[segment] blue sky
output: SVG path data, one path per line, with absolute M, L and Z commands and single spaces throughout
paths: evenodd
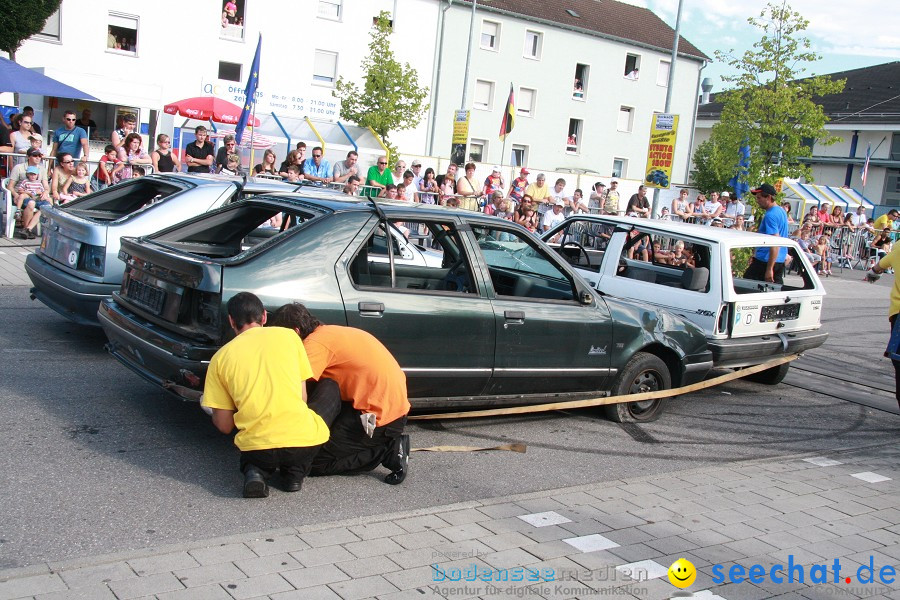
M 803 15 L 811 23 L 805 33 L 812 43 L 813 49 L 822 56 L 806 74 L 824 74 L 900 60 L 900 30 L 897 26 L 897 0 L 789 0 L 789 7 Z M 746 0 L 742 2 L 727 0 L 683 0 L 681 34 L 714 60 L 703 71 L 703 77 L 710 77 L 714 83 L 713 93 L 724 90 L 720 77 L 728 71 L 728 66 L 714 62 L 715 50 L 727 51 L 733 49 L 738 56 L 751 47 L 763 32 L 747 23 L 749 17 L 758 16 L 768 3 L 764 0 Z M 649 8 L 674 28 L 679 0 L 624 0 L 630 3 Z

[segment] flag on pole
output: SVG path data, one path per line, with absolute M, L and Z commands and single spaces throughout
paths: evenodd
M 867 178 L 868 169 L 869 169 L 871 150 L 871 144 L 868 144 L 867 149 L 865 161 L 861 173 L 861 178 L 863 187 L 865 187 Z
M 499 140 L 505 140 L 506 136 L 513 130 L 515 122 L 515 111 L 513 86 L 511 83 L 509 95 L 505 110 L 503 116 L 499 136 Z
M 739 162 L 735 169 L 735 173 L 728 184 L 735 192 L 736 197 L 740 199 L 749 192 L 750 188 L 748 178 L 750 165 L 751 151 L 748 140 L 746 137 L 743 141 L 739 151 Z
M 261 47 L 261 35 L 260 33 L 258 43 L 253 61 L 245 90 L 245 101 L 241 115 L 235 129 L 235 138 L 238 145 L 240 145 L 244 131 L 250 117 L 251 110 L 255 102 L 255 95 L 257 90 Z

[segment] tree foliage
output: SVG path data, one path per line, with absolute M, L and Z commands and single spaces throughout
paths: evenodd
M 43 29 L 47 19 L 59 8 L 62 0 L 0 0 L 0 50 L 7 52 L 11 60 L 15 61 L 15 54 L 23 41 L 38 33 Z
M 390 37 L 392 29 L 389 13 L 382 10 L 372 31 L 368 54 L 360 65 L 365 77 L 361 91 L 356 84 L 341 77 L 336 83 L 333 95 L 341 100 L 340 117 L 364 127 L 371 127 L 390 149 L 390 163 L 396 162 L 397 153 L 387 139 L 391 132 L 409 129 L 418 125 L 428 108 L 425 99 L 428 94 L 428 88 L 420 84 L 416 70 L 407 63 L 402 64 L 396 60 L 390 46 Z
M 819 145 L 829 145 L 841 140 L 824 130 L 828 119 L 815 98 L 843 91 L 845 80 L 833 81 L 827 76 L 804 76 L 806 66 L 822 58 L 811 50 L 811 42 L 801 34 L 808 26 L 808 21 L 786 4 L 780 5 L 768 4 L 757 17 L 748 18 L 748 22 L 762 31 L 762 37 L 739 58 L 730 53 L 716 52 L 716 58 L 730 66 L 736 74 L 722 77 L 726 84 L 733 84 L 733 88 L 718 94 L 716 100 L 723 103 L 721 118 L 713 127 L 710 139 L 699 146 L 695 158 L 694 178 L 701 190 L 724 189 L 734 173 L 739 157 L 739 150 L 746 139 L 751 150 L 751 164 L 746 178 L 752 187 L 764 181 L 772 183 L 783 177 L 812 179 L 810 167 L 798 160 L 811 155 L 810 140 Z

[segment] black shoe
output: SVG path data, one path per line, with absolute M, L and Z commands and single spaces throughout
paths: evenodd
M 297 492 L 301 490 L 302 484 L 302 479 L 290 478 L 284 478 L 283 485 L 283 491 L 288 492 Z
M 245 479 L 243 489 L 243 498 L 263 498 L 269 496 L 268 488 L 263 473 L 256 467 L 252 466 L 248 466 L 245 471 Z
M 392 471 L 384 478 L 384 482 L 391 485 L 399 485 L 404 481 L 409 471 L 410 438 L 408 434 L 402 434 L 398 440 L 389 461 L 384 461 L 389 464 Z
M 32 229 L 27 229 L 26 232 L 26 239 L 34 239 L 36 238 L 36 234 L 34 230 Z

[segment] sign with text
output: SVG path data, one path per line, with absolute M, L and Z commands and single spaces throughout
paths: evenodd
M 652 118 L 647 164 L 644 178 L 646 187 L 661 188 L 669 188 L 670 186 L 679 115 L 664 113 L 654 113 Z
M 454 113 L 453 129 L 451 149 L 451 162 L 457 165 L 463 165 L 465 160 L 469 129 L 469 111 L 459 110 Z
M 279 79 L 275 86 L 264 87 L 266 81 L 261 77 L 259 86 L 256 93 L 256 109 L 258 117 L 273 113 L 280 118 L 285 117 L 301 119 L 305 117 L 316 120 L 336 121 L 339 117 L 340 101 L 332 96 L 330 90 L 321 90 L 300 86 L 295 87 L 284 83 L 289 80 Z M 213 95 L 243 107 L 245 100 L 243 83 L 215 79 L 217 80 L 201 80 L 201 87 L 204 95 Z

